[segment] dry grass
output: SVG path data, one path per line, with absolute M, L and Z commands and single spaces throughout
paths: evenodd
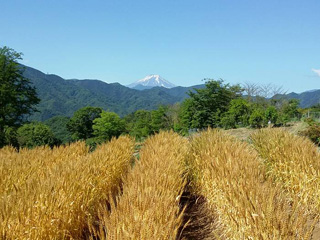
M 70 146 L 51 149 L 42 147 L 31 150 L 23 149 L 18 153 L 9 148 L 0 149 L 0 238 L 5 239 L 79 239 L 83 237 L 87 227 L 96 217 L 96 208 L 107 201 L 111 192 L 118 188 L 122 176 L 129 168 L 134 145 L 133 141 L 126 137 L 121 137 L 117 140 L 113 139 L 110 143 L 101 146 L 94 152 L 90 154 L 83 143 L 75 143 Z
M 222 239 L 310 239 L 311 229 L 307 227 L 307 218 L 304 214 L 304 209 L 296 204 L 290 207 L 285 194 L 267 178 L 261 161 L 254 150 L 249 147 L 246 143 L 241 142 L 221 131 L 213 130 L 209 130 L 193 138 L 190 157 L 188 161 L 193 185 L 195 193 L 204 196 L 207 200 L 209 210 L 208 215 L 213 215 L 216 219 L 216 228 L 213 234 Z
M 293 198 L 297 196 L 299 198 L 300 202 L 307 206 L 311 212 L 318 214 L 320 213 L 320 155 L 315 145 L 310 141 L 304 137 L 296 136 L 286 131 L 279 129 L 265 129 L 257 132 L 251 136 L 252 141 L 254 146 L 264 160 L 268 170 L 268 175 L 276 181 L 282 184 L 285 189 L 290 193 Z
M 241 140 L 245 141 L 249 139 L 252 134 L 257 131 L 259 131 L 258 129 L 246 128 L 236 128 L 238 129 L 234 129 L 224 130 L 229 134 L 236 137 Z M 307 123 L 303 122 L 291 122 L 286 126 L 280 128 L 282 129 L 289 132 L 297 135 L 307 129 L 308 125 Z
M 99 237 L 99 239 L 115 239 L 119 240 L 128 239 L 137 239 L 144 240 L 159 239 L 168 240 L 177 238 L 182 221 L 182 214 L 179 208 L 179 200 L 185 185 L 184 172 L 184 162 L 187 151 L 187 141 L 173 132 L 163 132 L 146 140 L 140 154 L 140 159 L 124 181 L 123 191 L 123 195 L 119 197 L 117 204 L 112 206 L 111 215 L 107 209 L 101 211 L 100 220 L 101 220 L 100 231 L 94 233 L 91 238 Z

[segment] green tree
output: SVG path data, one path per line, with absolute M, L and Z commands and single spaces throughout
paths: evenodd
M 0 48 L 0 147 L 5 144 L 5 129 L 10 128 L 16 128 L 22 125 L 26 120 L 26 116 L 29 115 L 36 110 L 34 106 L 40 102 L 40 101 L 36 94 L 36 91 L 29 80 L 23 76 L 23 67 L 17 61 L 22 59 L 22 53 L 19 53 L 8 47 Z
M 205 85 L 205 88 L 201 89 L 195 89 L 195 92 L 189 91 L 190 100 L 186 100 L 185 109 L 184 107 L 183 111 L 186 116 L 182 116 L 185 122 L 188 118 L 189 124 L 189 128 L 204 128 L 209 126 L 214 127 L 219 126 L 222 114 L 228 111 L 231 100 L 237 98 L 241 96 L 242 90 L 239 85 L 232 86 L 228 84 L 224 84 L 222 80 L 217 80 L 219 81 L 208 79 Z
M 97 118 L 99 118 L 102 111 L 102 109 L 97 107 L 92 107 L 88 106 L 80 109 L 74 113 L 73 117 L 71 118 L 67 124 L 67 128 L 72 134 L 72 139 L 77 140 L 83 140 L 94 137 L 93 136 L 93 121 Z
M 65 116 L 56 116 L 49 119 L 44 122 L 47 126 L 49 126 L 53 133 L 56 138 L 60 140 L 62 144 L 64 144 L 72 141 L 72 137 L 70 132 L 68 131 L 67 127 L 68 121 L 69 123 L 70 118 Z
M 311 118 L 307 118 L 304 120 L 308 125 L 308 127 L 299 133 L 302 135 L 307 137 L 313 142 L 319 146 L 320 144 L 320 123 Z
M 221 120 L 221 125 L 225 128 L 229 129 L 230 128 L 242 127 L 250 125 L 249 124 L 249 120 L 251 108 L 249 103 L 248 100 L 242 98 L 239 98 L 231 100 L 229 109 L 223 116 Z
M 174 129 L 177 133 L 178 132 L 183 135 L 187 135 L 190 128 L 191 128 L 193 116 L 195 109 L 193 109 L 193 104 L 192 99 L 188 98 L 182 102 L 178 113 L 178 117 L 177 122 L 174 127 Z
M 151 112 L 146 110 L 139 110 L 135 112 L 126 116 L 125 119 L 127 132 L 132 136 L 139 140 L 148 136 L 152 133 L 151 128 Z
M 283 100 L 281 106 L 279 106 L 278 113 L 278 119 L 277 124 L 278 126 L 283 125 L 285 125 L 290 121 L 294 119 L 300 119 L 302 115 L 302 112 L 300 108 L 299 110 L 299 100 L 295 99 L 285 100 L 287 99 Z
M 5 144 L 8 145 L 9 145 L 18 149 L 19 147 L 19 145 L 17 137 L 17 131 L 16 127 L 5 127 L 4 133 L 5 139 Z
M 20 147 L 24 147 L 31 148 L 38 146 L 47 145 L 52 147 L 53 146 L 57 144 L 58 144 L 57 140 L 54 136 L 53 133 L 49 127 L 43 123 L 33 122 L 34 123 L 25 124 L 19 128 L 18 128 L 17 132 L 17 136 L 18 142 Z
M 170 122 L 171 127 L 175 130 L 177 127 L 179 123 L 179 115 L 181 108 L 181 103 L 179 102 L 172 105 L 169 105 L 168 108 L 167 113 L 166 113 Z
M 153 110 L 151 113 L 151 126 L 152 132 L 157 133 L 161 130 L 168 130 L 173 128 L 173 124 L 172 120 L 168 114 L 168 109 L 170 109 L 166 106 L 158 106 L 160 107 L 156 110 Z
M 287 114 L 288 119 L 299 118 L 299 115 L 300 113 L 298 109 L 299 107 L 299 103 L 300 103 L 298 99 L 291 99 L 285 104 L 284 105 L 282 111 L 286 116 Z
M 254 110 L 250 116 L 249 121 L 249 122 L 251 126 L 251 127 L 256 128 L 260 128 L 262 127 L 264 122 L 265 122 L 264 115 L 264 113 L 262 109 L 257 108 L 255 109 Z
M 278 122 L 278 113 L 277 109 L 273 106 L 270 106 L 266 109 L 264 119 L 265 119 L 265 123 L 268 123 L 269 121 L 273 124 L 277 124 Z
M 113 137 L 117 137 L 121 135 L 125 130 L 125 124 L 124 122 L 116 113 L 103 111 L 100 117 L 95 119 L 93 122 L 94 122 L 93 129 L 94 129 L 94 133 L 93 133 L 97 141 L 97 142 L 101 142 L 109 140 Z

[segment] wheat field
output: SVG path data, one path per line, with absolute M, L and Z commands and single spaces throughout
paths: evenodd
M 274 181 L 280 183 L 294 199 L 298 198 L 300 204 L 305 205 L 310 213 L 315 215 L 315 217 L 319 217 L 320 211 L 320 155 L 318 150 L 311 141 L 304 137 L 298 136 L 281 129 L 265 129 L 252 134 L 251 139 L 254 146 L 264 160 L 268 174 Z
M 87 227 L 95 220 L 97 214 L 96 207 L 101 204 L 107 202 L 113 191 L 117 190 L 123 175 L 129 170 L 134 144 L 132 140 L 127 137 L 121 137 L 101 146 L 94 153 L 89 153 L 84 143 L 76 143 L 69 146 L 52 149 L 45 147 L 29 150 L 23 149 L 18 153 L 10 148 L 0 150 L 0 173 L 1 177 L 0 188 L 1 193 L 0 204 L 0 235 L 2 239 L 80 239 L 85 236 Z
M 93 153 L 81 142 L 56 148 L 40 147 L 33 149 L 21 149 L 18 153 L 14 148 L 7 147 L 0 149 L 0 239 L 90 239 L 94 240 L 149 239 L 260 239 L 317 239 L 313 229 L 319 218 L 319 180 L 320 156 L 316 146 L 306 139 L 278 129 L 269 129 L 257 131 L 252 134 L 249 142 L 241 141 L 229 135 L 226 131 L 209 129 L 187 139 L 173 132 L 162 132 L 148 138 L 142 145 L 138 158 L 134 157 L 134 142 L 131 138 L 123 136 L 101 145 Z M 191 208 L 201 209 L 201 218 L 190 217 Z M 183 200 L 189 193 L 195 200 L 191 206 L 190 201 Z M 194 229 L 188 226 L 201 226 L 193 234 Z

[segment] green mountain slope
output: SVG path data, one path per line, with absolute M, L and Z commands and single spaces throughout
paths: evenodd
M 159 87 L 140 91 L 123 86 L 118 83 L 109 84 L 98 80 L 66 80 L 56 75 L 49 74 L 45 74 L 35 69 L 25 66 L 24 76 L 30 79 L 36 88 L 39 97 L 41 101 L 37 108 L 39 112 L 35 113 L 31 116 L 30 120 L 44 121 L 54 116 L 62 115 L 71 117 L 75 111 L 82 107 L 89 106 L 102 107 L 104 110 L 113 111 L 122 116 L 140 109 L 144 109 L 148 110 L 155 109 L 162 104 L 172 104 L 181 101 L 187 97 L 186 93 L 194 87 L 178 87 L 170 89 Z M 200 88 L 204 85 L 199 85 L 195 88 Z
M 312 90 L 314 91 L 309 91 L 298 94 L 296 93 L 291 93 L 287 95 L 288 98 L 292 98 L 299 99 L 300 101 L 300 107 L 305 108 L 310 107 L 312 106 L 320 103 L 320 90 Z

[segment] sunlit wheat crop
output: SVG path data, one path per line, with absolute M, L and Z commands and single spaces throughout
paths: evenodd
M 309 239 L 311 229 L 307 227 L 307 218 L 304 213 L 304 209 L 296 204 L 290 206 L 286 196 L 280 188 L 267 178 L 264 167 L 262 162 L 253 149 L 251 149 L 246 143 L 241 142 L 221 131 L 209 129 L 192 139 L 191 153 L 188 162 L 191 181 L 196 194 L 204 196 L 207 200 L 208 207 L 210 211 L 207 213 L 214 216 L 216 220 L 214 233 L 218 238 L 229 239 Z
M 101 203 L 106 203 L 114 190 L 118 189 L 122 176 L 129 169 L 134 146 L 134 142 L 127 137 L 114 138 L 110 143 L 100 146 L 94 153 L 89 153 L 84 143 L 75 143 L 66 147 L 61 147 L 53 149 L 42 147 L 31 150 L 23 149 L 18 153 L 9 148 L 0 149 L 0 190 L 1 194 L 0 203 L 0 235 L 2 239 L 80 239 L 85 235 L 89 224 L 95 220 L 97 213 L 96 209 Z
M 318 214 L 320 213 L 320 155 L 315 145 L 309 140 L 303 137 L 294 135 L 284 130 L 278 129 L 265 129 L 257 132 L 250 137 L 254 146 L 264 160 L 268 170 L 268 174 L 277 182 L 281 183 L 286 190 L 290 193 L 292 197 L 298 197 L 301 203 L 308 207 L 311 212 Z
M 163 132 L 146 140 L 140 154 L 140 160 L 136 162 L 134 169 L 130 173 L 124 182 L 123 193 L 118 199 L 117 204 L 112 206 L 111 215 L 106 211 L 102 211 L 100 217 L 101 222 L 100 231 L 95 233 L 101 239 L 115 239 L 119 240 L 126 239 L 137 239 L 141 240 L 160 239 L 166 240 L 171 239 L 176 239 L 179 233 L 178 230 L 182 223 L 182 214 L 179 207 L 179 200 L 185 184 L 184 173 L 184 161 L 187 150 L 187 141 L 175 133 Z

